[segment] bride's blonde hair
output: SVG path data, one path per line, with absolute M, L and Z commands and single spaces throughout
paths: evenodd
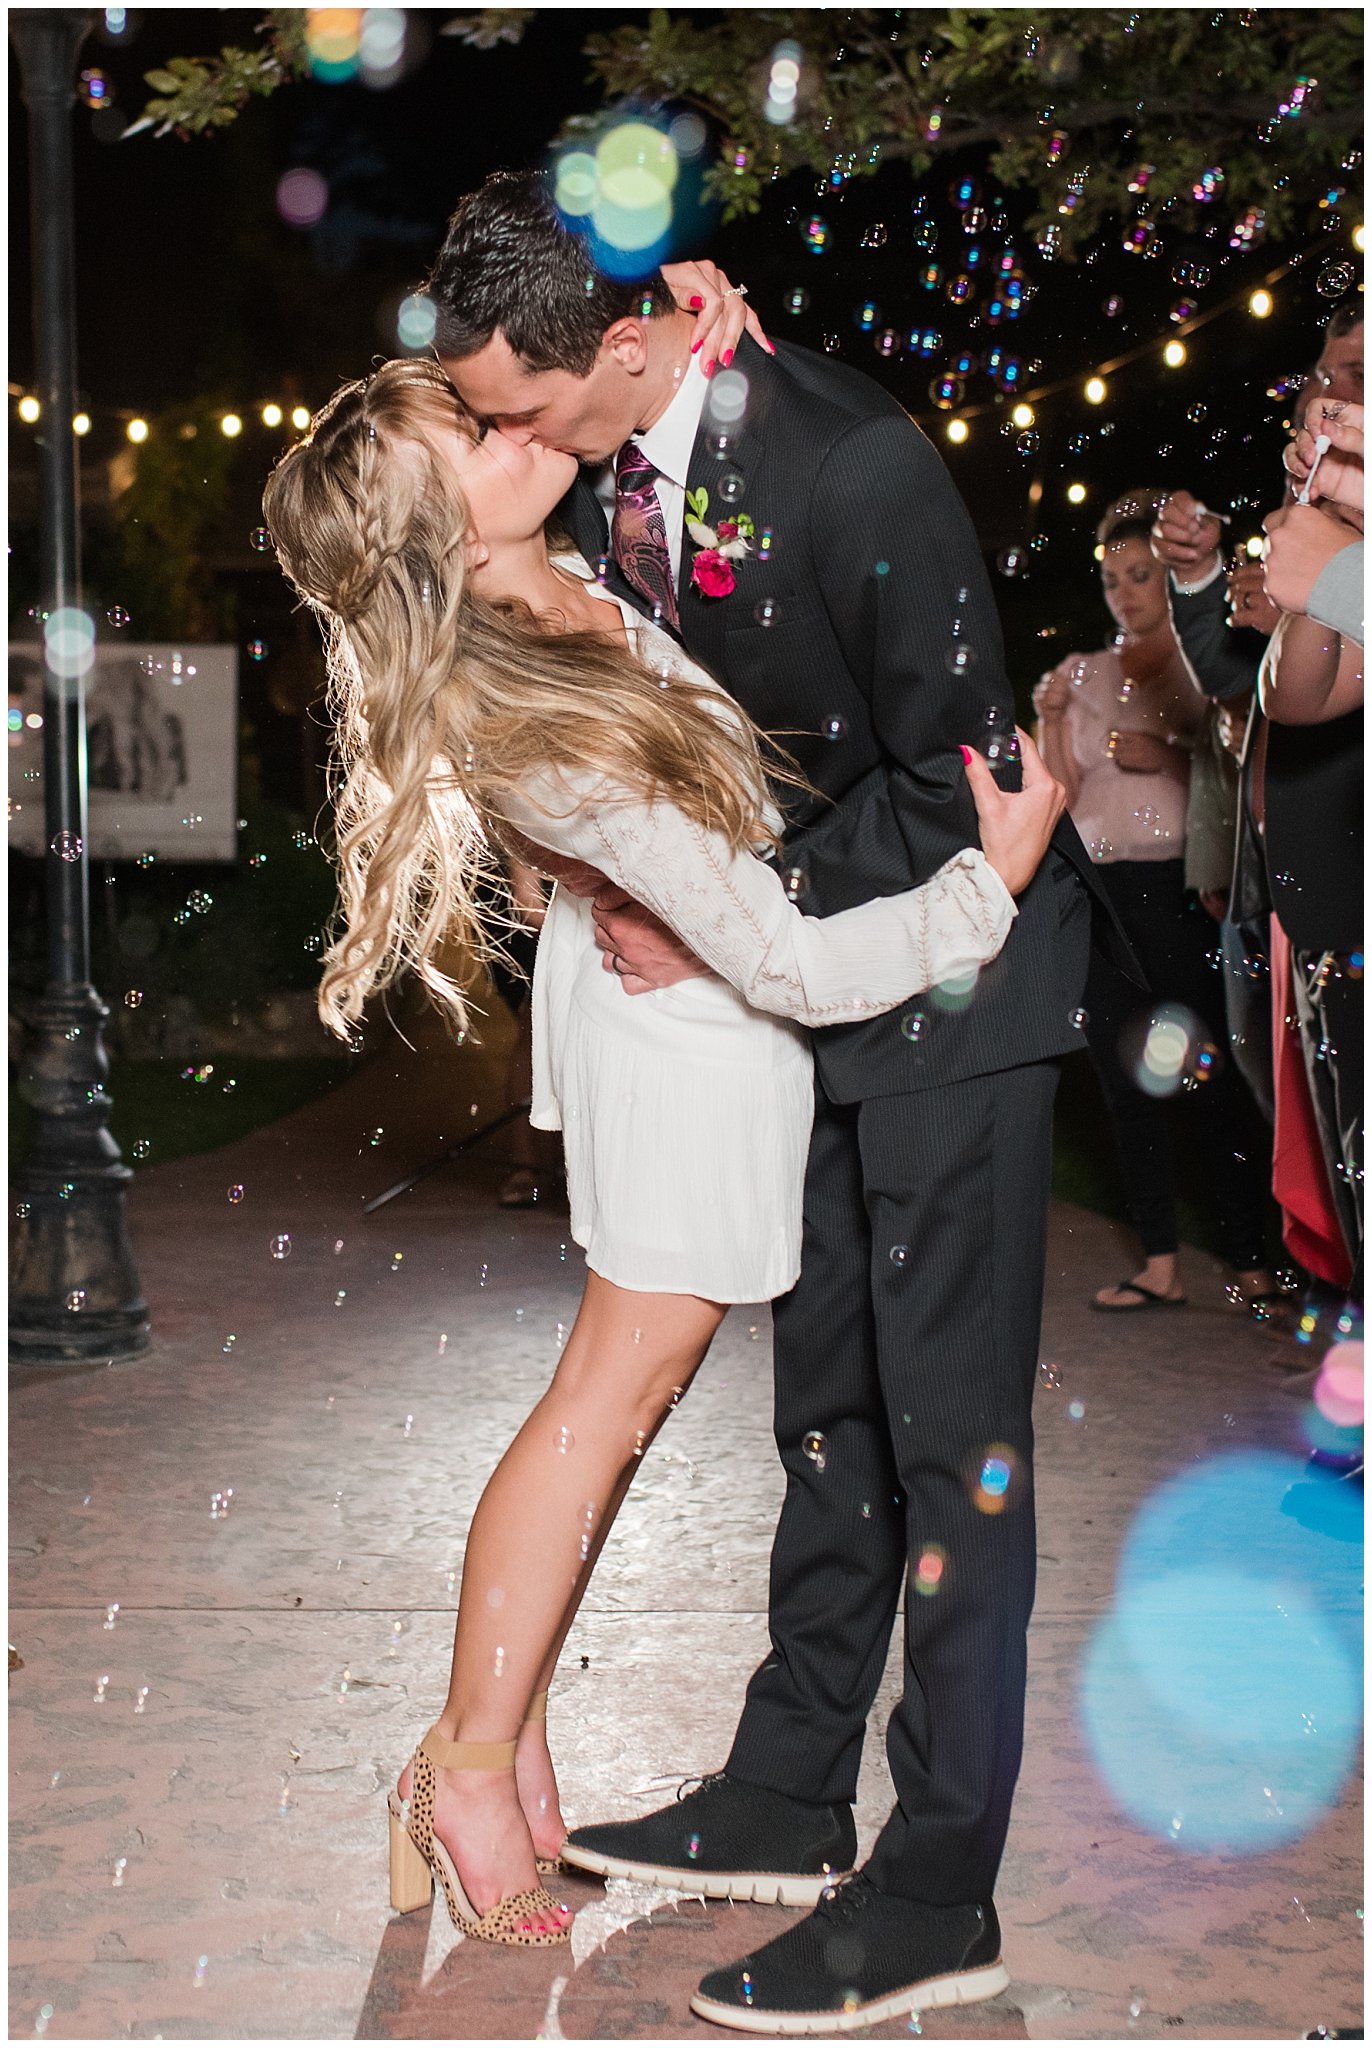
M 591 633 L 555 631 L 520 602 L 492 602 L 473 589 L 464 544 L 472 525 L 455 473 L 433 444 L 439 434 L 478 434 L 436 363 L 406 358 L 340 389 L 317 415 L 310 435 L 281 458 L 266 487 L 263 510 L 280 563 L 320 620 L 326 645 L 335 748 L 331 769 L 341 916 L 327 953 L 317 1006 L 326 1025 L 346 1037 L 371 995 L 411 970 L 460 1029 L 470 1023 L 466 990 L 434 958 L 444 944 L 455 943 L 473 964 L 496 953 L 508 895 L 501 864 L 504 801 L 541 769 L 590 770 L 648 799 L 665 799 L 736 848 L 775 839 L 763 817 L 767 791 L 757 731 L 742 717 L 722 718 L 709 687 L 655 676 L 635 655 Z M 784 783 L 800 780 L 769 747 L 769 772 Z

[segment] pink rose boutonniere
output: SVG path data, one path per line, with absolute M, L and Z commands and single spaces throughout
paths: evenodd
M 750 554 L 754 523 L 745 512 L 719 521 L 714 527 L 705 523 L 709 504 L 708 493 L 704 488 L 686 494 L 686 530 L 697 551 L 692 562 L 691 585 L 700 596 L 713 599 L 729 596 L 737 586 L 733 564 Z

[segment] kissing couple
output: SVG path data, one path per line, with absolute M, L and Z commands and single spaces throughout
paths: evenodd
M 522 866 L 553 880 L 534 975 L 534 1124 L 563 1132 L 573 1237 L 586 1250 L 586 1291 L 551 1381 L 489 1480 L 468 1532 L 448 1699 L 390 1795 L 392 1905 L 427 1904 L 436 1878 L 464 1935 L 522 1946 L 566 1943 L 570 1916 L 541 1880 L 565 1867 L 811 1910 L 777 1940 L 703 1980 L 694 2011 L 743 2031 L 831 2033 L 931 2005 L 991 1998 L 1008 1984 L 993 1896 L 1019 1763 L 1035 1559 L 1031 1416 L 1044 1270 L 1052 1105 L 1061 1057 L 1078 1046 L 1094 885 L 1056 784 L 1015 722 L 996 614 L 971 523 L 935 450 L 891 396 L 841 363 L 770 342 L 713 265 L 624 280 L 603 274 L 535 175 L 500 173 L 459 205 L 429 280 L 437 360 L 393 360 L 337 392 L 269 479 L 264 512 L 283 569 L 321 621 L 329 657 L 340 918 L 321 981 L 320 1014 L 346 1036 L 374 992 L 412 972 L 458 1027 L 469 1014 L 460 970 L 499 946 L 490 893 Z M 545 1732 L 546 1698 L 563 1642 L 643 1452 L 699 1369 L 729 1304 L 774 1300 L 775 1436 L 787 1483 L 771 1561 L 770 1634 L 724 1767 L 659 1813 L 565 1831 Z M 895 1808 L 860 1870 L 852 1810 L 863 1738 L 904 1587 L 905 1689 L 886 1732 Z M 917 1559 L 942 1561 L 929 1596 L 914 1586 Z

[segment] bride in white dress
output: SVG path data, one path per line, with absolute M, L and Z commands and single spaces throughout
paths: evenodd
M 370 995 L 408 970 L 464 1025 L 465 989 L 434 957 L 454 937 L 475 961 L 491 944 L 480 896 L 501 855 L 528 860 L 559 880 L 539 940 L 535 980 L 535 1123 L 564 1131 L 572 1233 L 587 1255 L 586 1293 L 551 1382 L 489 1480 L 468 1534 L 448 1700 L 391 1794 L 391 1894 L 399 1911 L 426 1903 L 438 1878 L 455 1924 L 471 1936 L 529 1946 L 565 1941 L 570 1915 L 537 1879 L 553 1870 L 564 1832 L 543 1724 L 548 1683 L 598 1554 L 644 1450 L 699 1366 L 729 1303 L 774 1298 L 798 1277 L 803 1179 L 814 1095 L 806 1028 L 875 1015 L 996 957 L 1062 808 L 1062 794 L 1026 740 L 1023 792 L 1009 796 L 964 747 L 985 849 L 960 852 L 921 887 L 819 920 L 801 915 L 769 860 L 781 833 L 749 721 L 677 643 L 596 585 L 580 558 L 550 554 L 544 525 L 573 480 L 573 458 L 484 431 L 464 414 L 437 366 L 412 359 L 339 391 L 273 473 L 263 502 L 279 560 L 326 630 L 335 722 L 341 928 L 326 957 L 320 1015 L 347 1034 Z M 711 972 L 650 994 L 628 995 L 599 954 L 589 896 L 608 879 L 668 923 Z

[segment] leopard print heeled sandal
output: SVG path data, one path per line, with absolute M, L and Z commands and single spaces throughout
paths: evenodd
M 396 1912 L 411 1912 L 431 1901 L 435 1877 L 441 1884 L 452 1923 L 465 1936 L 509 1946 L 551 1946 L 569 1941 L 570 1914 L 542 1885 L 509 1896 L 481 1915 L 473 1908 L 446 1847 L 433 1831 L 437 1769 L 513 1769 L 516 1743 L 457 1743 L 444 1741 L 432 1728 L 424 1737 L 411 1759 L 411 1786 L 408 1817 L 396 1791 L 389 1795 L 391 1905 Z M 533 1918 L 541 1914 L 554 1914 L 569 1923 L 553 1931 L 534 1932 Z

